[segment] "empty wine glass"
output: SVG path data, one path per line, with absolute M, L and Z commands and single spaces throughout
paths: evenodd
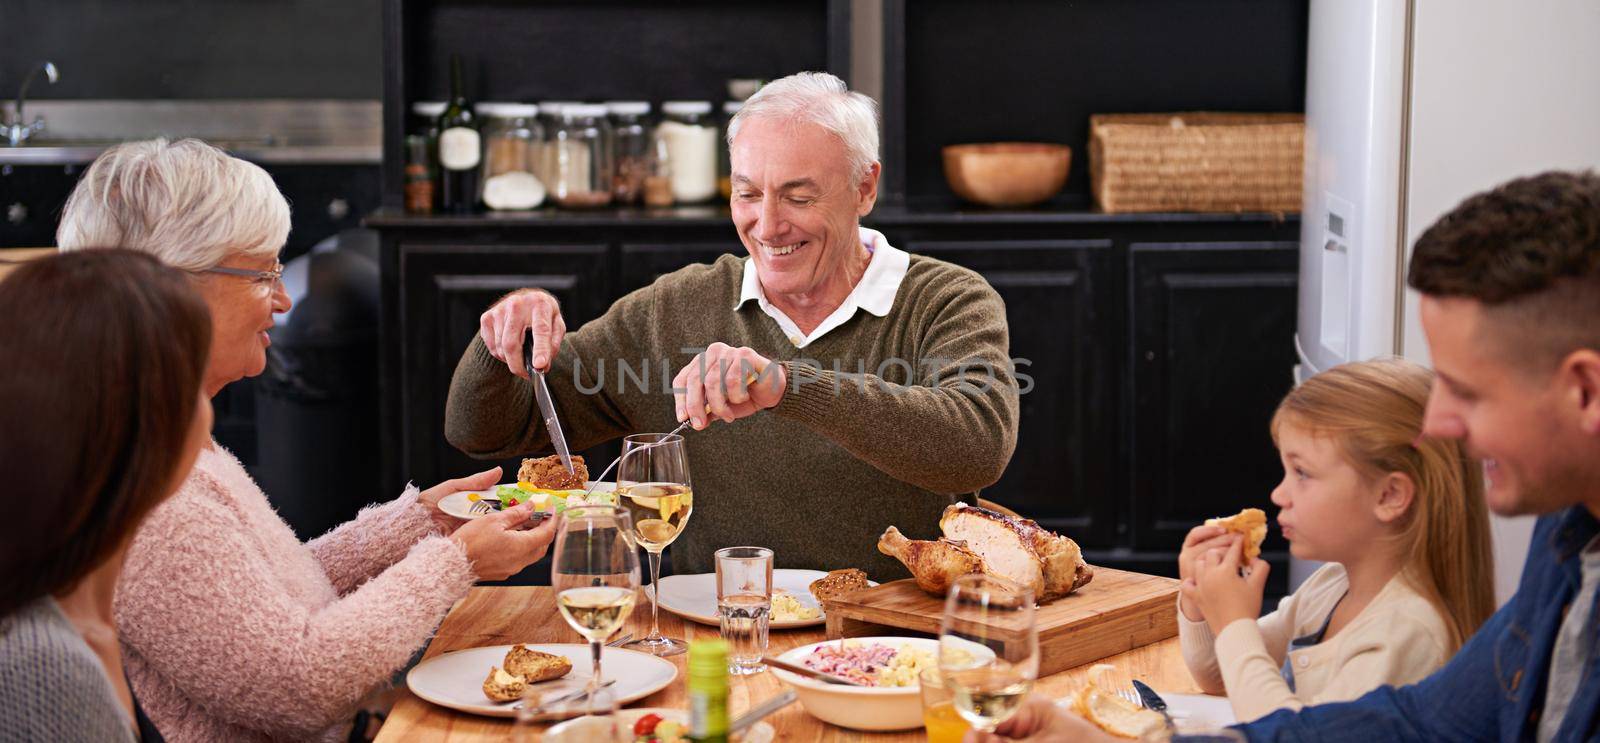
M 596 504 L 568 508 L 555 540 L 552 579 L 560 612 L 572 628 L 587 639 L 592 648 L 593 666 L 589 689 L 592 694 L 602 681 L 601 661 L 604 641 L 626 622 L 634 607 L 640 582 L 640 574 L 631 518 L 626 510 L 615 506 Z
M 1033 592 L 1013 583 L 982 574 L 970 574 L 956 580 L 949 591 L 941 624 L 939 667 L 944 684 L 951 690 L 956 712 L 977 730 L 990 732 L 1019 708 L 1038 676 L 1039 654 Z
M 616 490 L 619 505 L 628 510 L 633 520 L 634 539 L 648 552 L 651 578 L 651 629 L 648 636 L 627 644 L 628 648 L 645 651 L 657 656 L 671 656 L 684 653 L 688 645 L 679 639 L 662 637 L 658 622 L 658 598 L 661 552 L 676 539 L 686 525 L 693 509 L 693 493 L 684 441 L 680 434 L 632 434 L 625 438 L 623 451 L 616 475 Z

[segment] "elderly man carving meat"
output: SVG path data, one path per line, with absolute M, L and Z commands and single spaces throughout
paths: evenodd
M 730 253 L 711 264 L 686 266 L 619 300 L 602 316 L 569 334 L 554 297 L 535 288 L 513 292 L 483 314 L 481 331 L 457 366 L 447 405 L 446 435 L 452 444 L 477 457 L 512 456 L 549 448 L 521 362 L 522 339 L 533 329 L 533 366 L 547 372 L 572 447 L 583 448 L 631 433 L 670 430 L 686 419 L 693 425 L 687 444 L 696 492 L 694 517 L 671 550 L 678 571 L 710 572 L 714 548 L 742 543 L 772 547 L 781 567 L 861 568 L 880 579 L 905 575 L 902 566 L 876 550 L 879 535 L 892 523 L 914 535 L 935 535 L 943 508 L 999 479 L 1014 449 L 1019 399 L 1009 360 L 1005 306 L 976 272 L 897 249 L 858 221 L 874 207 L 880 175 L 876 105 L 829 74 L 802 73 L 771 83 L 750 99 L 729 126 L 733 220 L 748 257 Z M 677 369 L 667 393 L 662 378 L 641 385 L 617 373 L 617 364 L 658 369 Z

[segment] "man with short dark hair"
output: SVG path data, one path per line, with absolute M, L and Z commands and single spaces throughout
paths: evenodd
M 1485 461 L 1486 501 L 1502 515 L 1541 514 L 1518 591 L 1440 671 L 1415 685 L 1380 688 L 1355 701 L 1278 712 L 1240 728 L 1253 741 L 1529 740 L 1578 741 L 1600 737 L 1600 609 L 1600 345 L 1600 175 L 1554 172 L 1511 182 L 1468 199 L 1438 221 L 1418 240 L 1410 263 L 1409 284 L 1423 293 L 1420 309 L 1438 379 L 1428 405 L 1423 434 L 1465 440 L 1469 452 Z M 1100 740 L 1102 734 L 1082 720 L 1033 701 L 998 732 L 1029 741 Z

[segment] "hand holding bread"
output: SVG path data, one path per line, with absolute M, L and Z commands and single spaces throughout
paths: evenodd
M 1259 557 L 1247 563 L 1243 557 L 1247 540 L 1236 540 L 1225 553 L 1208 552 L 1200 556 L 1195 564 L 1193 579 L 1180 587 L 1180 593 L 1199 607 L 1214 634 L 1219 634 L 1228 625 L 1240 619 L 1256 620 L 1260 615 L 1266 579 L 1271 567 Z
M 1219 526 L 1202 524 L 1193 528 L 1186 536 L 1178 558 L 1179 568 L 1179 579 L 1185 585 L 1193 585 L 1195 567 L 1200 557 L 1212 551 L 1224 552 L 1241 538 L 1239 534 L 1227 530 Z M 1195 622 L 1204 621 L 1203 613 L 1198 605 L 1190 599 L 1188 593 L 1181 593 L 1180 598 L 1180 609 L 1188 620 Z

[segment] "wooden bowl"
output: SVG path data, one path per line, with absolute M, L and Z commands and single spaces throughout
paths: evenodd
M 1008 143 L 969 144 L 946 146 L 942 151 L 945 176 L 952 190 L 963 199 L 986 206 L 1003 207 L 1029 206 L 1047 201 L 1061 190 L 1069 172 L 1071 148 L 1060 144 L 1015 142 Z

